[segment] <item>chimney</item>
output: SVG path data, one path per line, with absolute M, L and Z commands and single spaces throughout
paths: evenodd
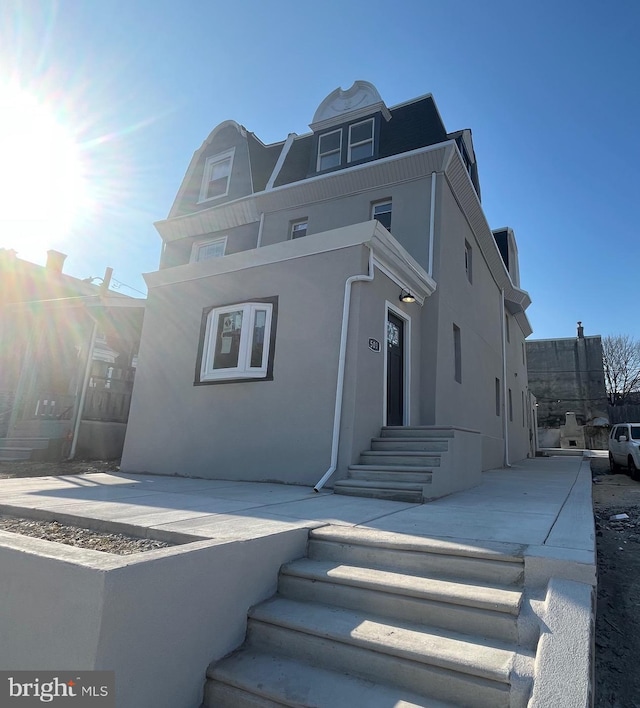
M 584 329 L 581 321 L 577 321 L 577 336 L 580 340 L 584 338 Z
M 47 259 L 46 266 L 47 270 L 58 273 L 62 273 L 64 262 L 67 256 L 66 254 L 60 252 L 53 249 L 47 250 Z

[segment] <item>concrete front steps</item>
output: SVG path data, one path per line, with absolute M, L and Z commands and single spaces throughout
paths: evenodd
M 333 490 L 337 494 L 419 503 L 442 494 L 432 493 L 433 475 L 448 476 L 447 454 L 454 442 L 455 429 L 429 426 L 387 426 L 382 428 L 380 437 L 372 438 L 371 449 L 361 453 L 359 464 L 349 466 L 347 478 L 336 482 Z
M 0 438 L 0 461 L 21 461 L 30 460 L 35 458 L 40 459 L 44 458 L 50 442 L 48 438 L 22 437 L 12 437 L 10 438 Z
M 205 708 L 232 708 L 286 706 L 329 708 L 385 708 L 392 706 L 508 708 L 525 708 L 530 694 L 533 669 L 534 648 L 518 645 L 518 618 L 522 601 L 523 560 L 517 547 L 505 546 L 495 550 L 369 529 L 328 526 L 310 532 L 308 556 L 281 567 L 277 595 L 250 610 L 246 642 L 236 653 L 209 667 L 204 700 Z

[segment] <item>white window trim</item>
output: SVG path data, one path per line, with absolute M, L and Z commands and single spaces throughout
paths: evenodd
M 264 302 L 249 302 L 236 304 L 212 309 L 207 316 L 200 374 L 200 381 L 211 381 L 233 379 L 266 378 L 268 370 L 273 304 Z M 243 323 L 241 331 L 238 359 L 238 366 L 221 369 L 213 369 L 219 318 L 227 313 L 239 311 L 243 311 Z M 255 320 L 255 315 L 258 310 L 266 310 L 264 340 L 261 367 L 251 367 L 251 342 Z
M 235 153 L 235 147 L 224 152 L 208 157 L 205 163 L 199 198 L 197 203 L 201 203 L 221 198 L 228 195 Z M 210 179 L 209 179 L 213 165 L 230 159 L 229 172 L 226 189 L 224 193 L 211 197 L 207 197 L 207 191 Z
M 223 244 L 223 256 L 226 252 L 227 236 L 223 236 L 218 238 L 201 241 L 194 243 L 192 247 L 190 259 L 190 263 L 199 262 L 205 262 L 198 259 L 198 255 L 201 249 L 207 246 L 222 242 Z M 211 259 L 205 259 L 206 261 Z
M 404 338 L 403 345 L 404 357 L 403 366 L 404 370 L 403 393 L 403 426 L 407 426 L 411 425 L 410 413 L 411 409 L 410 393 L 411 389 L 411 317 L 405 312 L 388 301 L 385 301 L 383 329 L 383 335 L 381 340 L 384 344 L 383 390 L 382 425 L 387 426 L 387 378 L 388 366 L 387 337 L 387 324 L 389 311 L 404 321 Z
M 380 200 L 371 203 L 371 219 L 376 219 L 375 212 L 376 208 L 388 205 L 390 207 L 388 211 L 393 215 L 393 203 L 391 198 Z
M 374 151 L 374 140 L 375 136 L 374 134 L 375 128 L 374 119 L 370 118 L 353 124 L 349 126 L 348 149 L 347 162 L 352 162 L 351 155 L 353 147 L 354 148 L 371 142 L 371 157 L 373 157 Z M 354 143 L 351 140 L 352 129 L 366 123 L 372 123 L 371 136 L 372 137 L 365 140 Z M 368 158 L 360 158 L 364 160 Z
M 339 164 L 341 163 L 342 149 L 342 128 L 337 130 L 331 131 L 321 134 L 318 139 L 318 147 L 317 162 L 316 171 L 318 172 L 322 171 L 321 164 L 321 158 L 336 153 L 340 156 Z M 338 132 L 340 139 L 339 146 L 337 150 L 335 149 L 322 153 L 320 147 L 321 149 L 321 139 Z M 329 168 L 323 168 L 326 169 L 331 169 Z
M 308 234 L 308 218 L 304 218 L 295 220 L 290 223 L 290 228 L 289 237 L 292 241 L 295 238 L 303 238 L 299 236 L 294 238 L 294 231 L 295 227 L 303 224 L 307 225 L 305 236 Z

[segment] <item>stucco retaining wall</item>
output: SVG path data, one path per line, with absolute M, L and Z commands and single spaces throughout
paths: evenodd
M 121 708 L 149 706 L 156 708 L 199 708 L 208 664 L 226 655 L 244 641 L 248 608 L 275 593 L 279 565 L 305 554 L 308 530 L 303 528 L 248 540 L 225 542 L 206 540 L 130 556 L 114 556 L 0 531 L 0 637 L 0 666 L 7 670 L 114 670 L 116 678 L 116 704 Z

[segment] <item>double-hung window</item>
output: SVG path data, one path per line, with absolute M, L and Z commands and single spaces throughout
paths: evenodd
M 341 163 L 342 137 L 342 129 L 319 135 L 318 146 L 317 171 L 338 167 Z
M 199 202 L 224 196 L 226 196 L 228 192 L 234 153 L 234 149 L 208 158 L 205 163 L 202 185 L 199 198 Z
M 349 127 L 349 136 L 347 162 L 353 162 L 372 157 L 374 153 L 374 119 L 369 119 L 364 121 L 354 124 Z
M 226 247 L 227 237 L 225 236 L 216 239 L 200 242 L 193 245 L 190 262 L 199 262 L 224 256 Z
M 199 382 L 238 379 L 259 379 L 269 377 L 273 361 L 272 342 L 272 332 L 275 298 L 268 301 L 243 303 L 212 309 L 206 314 L 204 339 L 202 347 Z

